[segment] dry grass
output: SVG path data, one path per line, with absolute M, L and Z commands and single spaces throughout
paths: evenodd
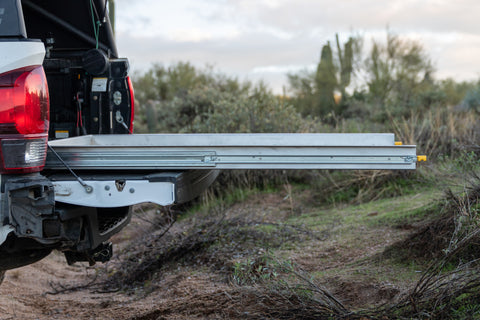
M 468 319 L 480 316 L 480 307 L 478 303 L 480 296 L 480 219 L 478 211 L 480 204 L 480 179 L 477 178 L 476 183 L 459 196 L 450 191 L 446 192 L 446 202 L 437 208 L 444 213 L 440 217 L 430 222 L 400 244 L 394 244 L 395 250 L 406 249 L 408 253 L 402 255 L 404 259 L 415 259 L 419 257 L 432 261 L 417 283 L 414 288 L 400 298 L 397 303 L 375 311 L 363 314 L 373 318 L 389 317 L 424 319 L 429 318 L 442 319 Z
M 466 148 L 470 149 L 477 145 L 480 134 L 480 129 L 478 115 L 473 112 L 459 112 L 448 108 L 433 111 L 429 111 L 424 114 L 413 114 L 407 119 L 402 120 L 390 118 L 396 138 L 407 144 L 416 144 L 420 152 L 429 156 L 433 160 L 440 155 L 458 157 L 458 152 Z
M 193 218 L 180 221 L 172 228 L 170 224 L 154 232 L 147 232 L 144 237 L 137 238 L 120 253 L 118 262 L 113 267 L 113 271 L 104 280 L 104 290 L 129 289 L 144 285 L 145 282 L 157 277 L 161 277 L 162 272 L 170 267 L 175 267 L 179 262 L 200 267 L 207 266 L 219 274 L 230 274 L 235 256 L 257 256 L 267 248 L 278 248 L 285 244 L 312 239 L 321 240 L 325 235 L 320 232 L 312 231 L 306 227 L 258 220 L 238 215 L 226 216 L 222 210 L 205 216 L 200 215 Z

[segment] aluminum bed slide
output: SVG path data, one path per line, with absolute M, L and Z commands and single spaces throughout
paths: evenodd
M 415 169 L 417 160 L 415 145 L 395 145 L 394 134 L 146 134 L 135 134 L 133 135 L 91 135 L 52 141 L 48 145 L 54 149 L 70 168 L 78 170 L 180 170 L 203 169 Z M 65 169 L 64 164 L 50 151 L 47 156 L 46 169 Z
M 44 172 L 50 172 L 49 177 L 55 187 L 55 200 L 76 205 L 102 207 L 119 207 L 145 202 L 152 202 L 164 206 L 188 201 L 199 194 L 215 180 L 219 170 L 240 169 L 415 169 L 417 160 L 416 147 L 412 145 L 399 145 L 395 143 L 393 134 L 146 134 L 148 135 L 90 135 L 51 141 Z

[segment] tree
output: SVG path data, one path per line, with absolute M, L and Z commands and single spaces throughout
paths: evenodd
M 194 89 L 212 85 L 217 83 L 211 69 L 199 70 L 187 62 L 180 62 L 167 67 L 155 63 L 148 71 L 141 75 L 134 75 L 135 98 L 138 106 L 137 127 L 140 131 L 147 132 L 155 132 L 160 129 L 165 131 L 174 130 L 180 126 L 190 123 L 202 111 L 209 106 L 201 105 L 183 104 L 181 110 L 174 110 L 168 109 L 171 101 L 188 95 L 188 92 Z M 162 127 L 158 125 L 160 121 L 163 123 Z
M 289 99 L 298 111 L 303 115 L 311 115 L 316 100 L 315 93 L 315 73 L 306 69 L 297 73 L 293 73 L 287 74 L 288 81 L 289 85 L 289 92 L 291 93 L 291 97 Z
M 367 77 L 367 84 L 371 101 L 380 106 L 387 107 L 393 106 L 403 108 L 414 107 L 418 106 L 420 93 L 433 85 L 432 74 L 434 70 L 432 65 L 421 44 L 413 40 L 403 39 L 388 32 L 385 46 L 375 40 L 369 56 L 365 62 Z
M 308 131 L 308 127 L 315 124 L 303 120 L 296 110 L 283 99 L 273 94 L 264 83 L 253 85 L 248 82 L 242 82 L 220 74 L 214 74 L 210 68 L 202 69 L 195 68 L 190 64 L 181 62 L 166 68 L 156 64 L 148 71 L 141 75 L 135 75 L 134 82 L 138 102 L 136 128 L 138 132 L 218 132 L 289 132 Z

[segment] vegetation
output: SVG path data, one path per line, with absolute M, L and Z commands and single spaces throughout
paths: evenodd
M 384 42 L 375 41 L 366 57 L 361 56 L 363 39 L 351 36 L 344 44 L 336 34 L 334 47 L 327 43 L 322 47 L 317 70 L 290 74 L 288 95 L 274 95 L 265 84 L 242 82 L 218 73 L 210 67 L 199 69 L 184 61 L 170 66 L 155 65 L 147 72 L 134 77 L 137 103 L 136 132 L 394 132 L 399 141 L 417 144 L 418 149 L 429 156 L 429 163 L 412 173 L 390 171 L 310 171 L 306 172 L 244 171 L 224 173 L 206 194 L 189 206 L 170 209 L 167 220 L 154 235 L 138 240 L 149 248 L 142 251 L 138 242 L 122 253 L 124 262 L 102 284 L 103 289 L 129 289 L 152 281 L 172 263 L 188 266 L 212 268 L 231 283 L 226 311 L 229 317 L 247 318 L 364 319 L 424 318 L 465 319 L 479 317 L 479 216 L 480 180 L 474 178 L 480 169 L 477 153 L 479 142 L 480 82 L 469 83 L 435 79 L 434 66 L 420 43 L 388 33 Z M 343 284 L 331 285 L 339 274 L 353 283 L 358 283 L 360 276 L 369 278 L 369 283 L 392 283 L 404 291 L 386 287 L 376 303 L 341 291 L 331 293 L 322 283 L 341 288 Z M 318 242 L 333 239 L 341 250 L 320 261 L 333 267 L 304 271 L 300 262 L 310 256 L 297 254 L 297 263 L 289 258 L 294 252 L 313 250 Z M 234 211 L 235 204 L 255 197 L 253 190 L 266 194 L 282 194 L 284 201 L 278 211 L 259 213 Z M 400 238 L 385 246 L 385 251 L 369 254 L 362 245 L 374 247 L 383 241 L 387 244 L 391 230 L 402 230 Z M 179 212 L 181 228 L 167 233 Z M 371 290 L 371 286 L 362 283 L 360 290 Z M 243 307 L 244 314 L 235 313 L 239 305 Z M 344 304 L 349 299 L 363 301 Z M 463 187 L 470 180 L 470 188 Z

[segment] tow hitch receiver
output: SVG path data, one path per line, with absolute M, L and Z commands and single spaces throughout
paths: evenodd
M 94 249 L 81 252 L 69 251 L 65 251 L 65 256 L 68 264 L 72 265 L 77 262 L 89 262 L 90 267 L 97 262 L 106 262 L 110 260 L 112 256 L 113 252 L 112 243 L 108 242 L 109 243 L 103 243 Z

